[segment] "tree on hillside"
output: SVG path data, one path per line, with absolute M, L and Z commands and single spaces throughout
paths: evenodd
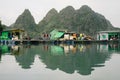
M 1 24 L 1 20 L 0 23 L 0 33 L 3 29 Z
M 0 32 L 3 31 L 4 28 L 6 28 L 6 26 L 1 24 L 1 20 L 0 22 Z

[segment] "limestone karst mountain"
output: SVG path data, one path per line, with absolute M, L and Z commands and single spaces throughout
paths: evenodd
M 48 33 L 54 29 L 64 29 L 70 31 L 74 31 L 80 33 L 82 33 L 80 32 L 90 35 L 94 35 L 97 31 L 108 30 L 112 30 L 117 28 L 114 28 L 110 22 L 102 15 L 92 10 L 89 6 L 85 5 L 84 5 L 79 9 L 75 10 L 72 6 L 69 6 L 65 8 L 58 12 L 55 8 L 54 10 L 54 8 L 50 10 L 42 20 L 37 24 L 35 22 L 33 17 L 28 9 L 24 9 L 26 10 L 18 17 L 16 21 L 13 25 L 13 28 L 16 28 L 23 29 L 28 32 L 29 35 L 39 35 L 44 32 L 47 32 Z

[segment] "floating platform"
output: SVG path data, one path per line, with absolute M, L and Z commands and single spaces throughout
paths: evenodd
M 110 43 L 120 43 L 120 40 L 67 40 L 63 41 L 57 40 L 15 40 L 17 41 L 11 40 L 0 40 L 0 43 L 3 44 L 11 44 L 9 45 L 13 44 L 17 45 L 18 44 L 36 44 L 34 45 L 43 44 L 84 44 L 97 43 L 103 44 Z

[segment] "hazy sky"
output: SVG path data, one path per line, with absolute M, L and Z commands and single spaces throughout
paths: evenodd
M 26 9 L 29 9 L 31 13 L 35 19 L 36 23 L 37 23 L 45 17 L 45 16 L 50 9 L 54 8 L 58 11 L 59 11 L 66 7 L 70 5 L 71 7 L 72 5 L 75 9 L 79 9 L 82 5 L 87 5 L 93 9 L 94 11 L 99 13 L 105 16 L 107 20 L 108 19 L 113 25 L 113 26 L 118 27 L 120 27 L 120 0 L 0 0 L 0 20 L 2 20 L 2 24 L 9 25 L 10 25 L 15 22 L 15 21 L 20 14 L 24 12 L 23 11 Z

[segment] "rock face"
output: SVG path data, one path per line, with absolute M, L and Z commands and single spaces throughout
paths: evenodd
M 58 14 L 57 10 L 55 10 L 54 8 L 50 10 L 47 14 L 42 21 L 40 21 L 38 25 L 38 29 L 36 30 L 39 30 L 41 32 L 47 32 L 53 29 L 53 28 L 57 26 L 58 19 L 59 17 L 58 18 Z
M 42 27 L 42 31 L 48 32 L 54 29 L 54 28 L 61 29 L 66 29 L 72 31 L 79 32 L 83 32 L 87 34 L 93 35 L 94 34 L 98 31 L 105 30 L 110 30 L 115 28 L 111 25 L 111 23 L 106 19 L 105 18 L 105 17 L 98 13 L 94 12 L 91 8 L 86 5 L 85 5 L 80 8 L 81 9 L 76 10 L 71 6 L 69 6 L 65 8 L 58 13 L 55 9 L 50 10 L 44 19 L 40 22 L 39 22 L 38 26 L 41 30 Z
M 36 25 L 36 24 L 33 17 L 28 9 L 24 9 L 26 10 L 19 16 L 14 24 L 14 28 L 16 28 L 23 29 L 29 33 L 27 34 L 31 34 L 30 35 L 35 31 Z
M 75 16 L 75 22 L 74 23 L 77 28 L 75 29 L 79 29 L 80 32 L 88 33 L 89 34 L 93 34 L 97 32 L 97 31 L 106 30 L 113 29 L 113 27 L 107 19 L 105 19 L 105 17 L 100 14 L 93 11 L 92 9 L 85 5 L 86 6 L 82 6 L 78 11 L 77 9 L 77 14 Z

